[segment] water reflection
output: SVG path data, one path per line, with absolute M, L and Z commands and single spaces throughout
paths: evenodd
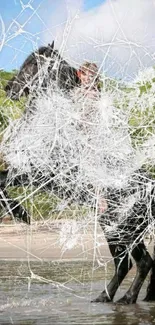
M 82 324 L 111 325 L 147 325 L 155 324 L 155 303 L 144 303 L 141 298 L 145 296 L 144 287 L 141 293 L 140 299 L 136 305 L 127 306 L 123 306 L 112 304 L 90 304 L 91 298 L 97 296 L 104 286 L 105 273 L 103 267 L 92 272 L 92 263 L 80 262 L 82 263 L 51 263 L 45 262 L 41 263 L 31 262 L 30 264 L 25 262 L 11 262 L 1 261 L 0 272 L 0 325 L 6 324 L 25 325 L 49 325 L 54 324 L 58 325 L 65 324 L 71 324 L 78 325 Z M 117 299 L 121 297 L 128 288 L 134 275 L 131 272 L 129 276 L 125 281 L 121 289 L 117 295 Z M 110 278 L 113 271 L 113 265 L 109 264 L 106 278 Z

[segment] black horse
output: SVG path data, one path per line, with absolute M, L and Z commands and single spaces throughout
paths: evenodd
M 155 301 L 155 257 L 151 258 L 144 244 L 144 235 L 150 224 L 154 227 L 155 213 L 155 181 L 143 170 L 138 170 L 132 174 L 128 181 L 128 185 L 124 188 L 117 190 L 110 188 L 103 192 L 107 202 L 107 209 L 99 218 L 100 224 L 103 230 L 109 246 L 110 251 L 113 257 L 115 265 L 115 274 L 108 286 L 94 302 L 108 302 L 112 301 L 118 288 L 132 266 L 131 255 L 134 259 L 137 266 L 137 274 L 131 286 L 123 298 L 118 302 L 128 304 L 135 303 L 143 283 L 149 271 L 151 270 L 150 282 L 147 290 L 146 301 Z M 78 192 L 78 178 L 76 181 L 76 176 L 78 173 L 78 166 L 64 174 L 63 186 L 57 182 L 57 175 L 52 174 L 45 180 L 39 173 L 35 173 L 36 177 L 32 177 L 34 185 L 46 190 L 50 190 L 59 197 L 64 199 L 75 198 L 78 203 L 91 202 L 94 195 L 94 189 L 90 184 L 89 188 L 83 186 L 83 190 Z M 46 88 L 48 80 L 58 83 L 59 87 L 68 90 L 79 83 L 75 69 L 69 66 L 60 56 L 58 52 L 54 50 L 54 44 L 48 47 L 47 53 L 44 48 L 43 61 L 48 57 L 50 58 L 47 73 L 42 83 L 42 88 Z M 25 210 L 16 202 L 8 198 L 6 191 L 6 187 L 8 183 L 8 175 L 9 171 L 0 172 L 0 178 L 2 193 L 2 204 L 11 211 L 14 216 L 18 215 L 19 218 L 29 220 Z M 38 70 L 38 65 L 36 55 L 32 54 L 25 62 L 16 79 L 18 88 L 13 80 L 12 89 L 12 94 L 18 97 L 23 85 L 21 76 L 24 76 L 26 67 L 28 72 L 28 63 L 30 63 L 32 74 L 29 75 L 35 77 L 35 86 L 37 86 Z M 13 179 L 8 185 L 23 185 L 29 183 L 29 175 L 23 175 Z M 31 62 L 35 62 L 36 70 L 31 67 Z M 59 64 L 55 70 L 55 62 Z M 25 76 L 23 79 L 26 82 Z
M 77 70 L 69 65 L 60 55 L 58 51 L 54 49 L 54 41 L 46 47 L 41 47 L 36 51 L 30 54 L 21 67 L 19 72 L 9 81 L 5 88 L 8 97 L 12 99 L 17 100 L 23 95 L 28 96 L 33 90 L 33 92 L 39 88 L 46 90 L 49 83 L 56 82 L 57 86 L 61 89 L 67 92 L 80 84 L 80 80 L 77 74 Z

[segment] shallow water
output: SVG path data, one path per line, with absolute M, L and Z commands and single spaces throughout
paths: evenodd
M 34 262 L 9 261 L 1 261 L 0 266 L 0 325 L 7 324 L 23 325 L 54 324 L 91 324 L 114 325 L 118 324 L 133 325 L 142 325 L 155 324 L 155 303 L 145 303 L 141 301 L 145 295 L 146 283 L 140 294 L 139 299 L 136 305 L 126 306 L 118 306 L 113 303 L 109 304 L 100 304 L 90 303 L 91 299 L 96 297 L 103 289 L 105 284 L 105 278 L 107 282 L 111 278 L 113 271 L 113 264 L 109 263 L 106 272 L 103 266 L 99 268 L 95 264 L 93 268 L 91 262 L 67 262 L 63 263 L 55 262 L 54 263 L 44 262 L 40 263 Z M 118 292 L 116 299 L 122 296 L 129 286 L 134 276 L 135 270 L 133 269 Z

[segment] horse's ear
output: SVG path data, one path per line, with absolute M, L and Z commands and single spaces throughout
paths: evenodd
M 50 46 L 52 50 L 53 48 L 54 50 L 54 40 Z

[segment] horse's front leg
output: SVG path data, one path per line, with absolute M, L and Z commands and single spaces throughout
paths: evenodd
M 114 258 L 115 268 L 115 273 L 112 279 L 105 290 L 95 299 L 94 298 L 93 302 L 111 302 L 113 299 L 118 288 L 132 266 L 132 263 L 127 252 L 126 247 L 127 246 L 119 245 L 109 244 L 109 248 L 111 253 Z
M 102 302 L 102 303 L 106 302 L 110 302 L 112 301 L 119 286 L 125 277 L 132 266 L 132 263 L 127 252 L 127 247 L 124 245 L 118 244 L 114 244 L 114 240 L 110 240 L 112 241 L 106 240 L 109 241 L 109 247 L 111 253 L 114 259 L 115 267 L 115 273 L 112 279 L 105 290 L 95 299 L 91 302 Z
M 145 297 L 144 301 L 155 301 L 155 247 L 154 245 L 153 260 L 153 264 L 151 270 L 150 278 L 149 283 L 147 289 L 146 297 Z
M 125 304 L 129 304 L 136 303 L 137 298 L 140 290 L 149 271 L 150 271 L 153 262 L 151 257 L 147 251 L 145 246 L 143 242 L 142 242 L 136 246 L 132 251 L 131 253 L 136 262 L 137 267 L 137 271 L 136 276 L 132 284 L 127 292 L 117 303 Z

